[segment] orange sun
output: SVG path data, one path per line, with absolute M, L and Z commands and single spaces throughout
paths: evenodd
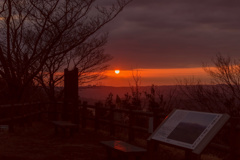
M 115 70 L 115 74 L 119 74 L 120 72 L 120 70 Z

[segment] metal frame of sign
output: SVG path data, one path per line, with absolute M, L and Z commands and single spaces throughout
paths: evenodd
M 153 133 L 148 140 L 152 140 L 179 147 L 183 149 L 190 150 L 196 154 L 200 154 L 224 125 L 230 117 L 228 114 L 223 114 L 193 111 L 176 109 L 171 112 Z

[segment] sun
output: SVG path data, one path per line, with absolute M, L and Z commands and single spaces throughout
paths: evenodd
M 115 70 L 115 74 L 119 74 L 120 72 L 120 70 Z

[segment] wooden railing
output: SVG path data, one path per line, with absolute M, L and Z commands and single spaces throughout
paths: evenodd
M 146 139 L 157 127 L 165 118 L 168 115 L 157 110 L 153 112 L 151 112 L 127 109 L 120 109 L 113 107 L 102 107 L 98 105 L 87 105 L 87 103 L 83 103 L 77 107 L 78 111 L 72 114 L 77 114 L 79 118 L 77 123 L 83 128 L 92 127 L 96 130 L 103 130 L 108 131 L 110 135 L 114 136 L 120 133 L 119 130 L 124 133 L 124 134 L 130 142 L 135 140 L 136 137 L 140 135 L 145 135 L 140 138 Z M 12 129 L 15 123 L 28 122 L 40 115 L 44 114 L 46 119 L 51 120 L 62 120 L 62 116 L 64 103 L 60 102 L 58 103 L 32 103 L 24 104 L 8 105 L 4 105 L 0 106 L 0 124 L 8 124 Z M 238 154 L 240 146 L 240 117 L 231 117 L 228 123 L 216 137 L 215 139 L 209 146 L 220 151 L 224 151 L 233 155 Z M 224 143 L 220 141 L 225 140 Z
M 86 128 L 88 125 L 87 121 L 93 121 L 93 126 L 96 131 L 101 129 L 107 130 L 113 137 L 116 133 L 116 128 L 118 127 L 126 129 L 125 135 L 127 135 L 129 142 L 133 141 L 136 137 L 136 133 L 142 133 L 146 135 L 145 137 L 151 136 L 152 130 L 153 132 L 166 117 L 168 115 L 157 111 L 151 112 L 141 111 L 137 110 L 121 109 L 117 109 L 113 107 L 107 108 L 103 107 L 84 104 L 80 106 L 79 105 L 80 113 L 81 118 L 79 122 L 82 127 Z M 217 135 L 214 139 L 210 144 L 208 148 L 211 150 L 214 149 L 214 150 L 223 151 L 233 157 L 239 154 L 240 142 L 240 117 L 231 117 L 229 121 Z M 117 114 L 118 114 L 127 116 L 126 120 L 123 119 L 119 121 Z M 141 125 L 135 124 L 140 121 Z M 108 125 L 108 127 L 105 126 Z
M 44 103 L 36 102 L 38 103 L 28 103 L 20 104 L 4 105 L 0 105 L 0 125 L 7 125 L 9 126 L 9 130 L 10 132 L 14 130 L 14 128 L 15 124 L 22 123 L 31 123 L 34 119 L 38 118 L 39 120 L 42 112 L 43 114 L 44 108 L 46 104 Z
M 150 135 L 154 129 L 156 129 L 157 125 L 166 117 L 166 114 L 160 113 L 154 112 L 156 113 L 150 112 L 142 111 L 127 109 L 118 109 L 111 107 L 109 108 L 90 105 L 85 104 L 80 107 L 81 109 L 80 114 L 81 120 L 80 118 L 81 126 L 85 129 L 87 125 L 89 120 L 93 122 L 93 126 L 95 130 L 98 130 L 104 127 L 113 137 L 116 133 L 116 129 L 117 127 L 125 129 L 127 132 L 128 141 L 134 141 L 135 135 L 135 133 L 140 132 L 145 134 Z M 108 127 L 105 126 L 108 125 Z

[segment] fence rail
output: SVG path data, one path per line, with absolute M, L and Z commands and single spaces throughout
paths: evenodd
M 95 130 L 99 130 L 101 128 L 100 126 L 104 124 L 109 126 L 107 129 L 110 134 L 114 136 L 116 133 L 115 131 L 118 126 L 127 130 L 128 141 L 134 141 L 135 137 L 135 133 L 139 133 L 139 132 L 147 134 L 149 136 L 158 126 L 166 117 L 168 115 L 157 111 L 152 112 L 148 112 L 136 110 L 122 109 L 111 108 L 107 108 L 84 104 L 86 105 L 79 106 L 80 110 L 81 118 L 81 125 L 84 129 L 87 125 L 87 121 L 90 120 L 94 122 L 94 126 Z M 240 117 L 231 117 L 229 121 L 223 128 L 213 141 L 209 144 L 209 148 L 220 151 L 223 151 L 233 157 L 239 156 L 240 140 Z M 128 115 L 127 121 L 122 120 L 122 121 L 117 120 L 117 114 L 119 113 L 123 115 Z M 141 122 L 141 117 L 145 117 L 145 125 L 141 126 L 136 125 L 137 120 Z M 87 112 L 91 111 L 93 114 L 91 115 Z
M 128 130 L 128 140 L 130 141 L 134 141 L 135 135 L 134 137 L 134 132 L 139 132 L 137 131 L 144 132 L 150 135 L 151 131 L 152 131 L 156 128 L 160 121 L 162 121 L 166 116 L 166 114 L 159 113 L 147 112 L 135 110 L 124 109 L 108 108 L 95 106 L 87 105 L 83 105 L 79 108 L 81 108 L 80 114 L 81 120 L 81 124 L 84 129 L 87 125 L 87 120 L 93 120 L 94 122 L 94 126 L 95 130 L 96 130 L 100 129 L 100 125 L 104 123 L 109 125 L 108 129 L 110 134 L 114 136 L 115 134 L 115 129 L 116 127 L 120 127 L 124 128 Z M 136 126 L 136 121 L 145 121 L 144 125 Z M 89 112 L 93 114 L 89 115 Z M 153 119 L 150 122 L 149 119 Z M 142 119 L 137 119 L 140 118 Z
M 125 134 L 130 142 L 135 140 L 137 134 L 144 134 L 147 138 L 155 130 L 162 121 L 166 118 L 167 114 L 164 114 L 157 110 L 152 112 L 143 111 L 127 109 L 122 109 L 111 107 L 107 108 L 96 105 L 87 105 L 87 102 L 77 106 L 78 111 L 72 114 L 78 114 L 78 124 L 83 128 L 89 127 L 90 122 L 95 131 L 103 129 L 109 132 L 109 134 L 113 136 L 116 135 L 119 128 L 125 130 Z M 56 103 L 29 103 L 25 104 L 5 105 L 0 106 L 0 124 L 9 124 L 11 130 L 15 123 L 22 123 L 32 121 L 32 119 L 38 117 L 40 118 L 43 113 L 45 114 L 48 120 L 62 120 L 63 106 L 67 104 L 60 102 Z M 217 136 L 223 138 L 217 138 L 217 142 L 213 141 L 209 146 L 220 151 L 224 151 L 233 155 L 238 154 L 240 146 L 240 117 L 231 117 L 228 123 Z M 227 139 L 227 143 L 219 143 L 219 139 Z
M 44 110 L 45 105 L 46 104 L 37 102 L 38 103 L 29 103 L 19 104 L 5 105 L 1 105 L 0 108 L 0 125 L 7 125 L 9 126 L 9 130 L 11 133 L 14 129 L 15 124 L 20 123 L 27 123 L 31 122 L 35 119 L 37 118 L 40 119 L 40 117 Z

